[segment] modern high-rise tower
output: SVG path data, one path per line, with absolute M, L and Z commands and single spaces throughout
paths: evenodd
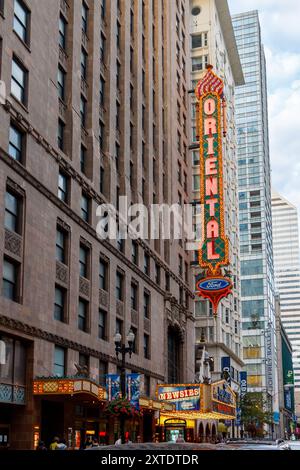
M 300 268 L 298 215 L 297 209 L 293 204 L 273 189 L 272 194 L 272 214 L 273 228 L 274 262 L 276 289 L 280 296 L 281 310 L 281 319 L 293 348 L 293 357 L 295 393 L 300 393 Z
M 257 10 L 232 16 L 237 44 L 245 79 L 245 85 L 236 89 L 235 103 L 238 146 L 239 204 L 241 279 L 242 313 L 243 321 L 243 357 L 248 375 L 248 390 L 253 391 L 265 391 L 274 412 L 278 409 L 276 358 L 273 246 L 272 235 L 270 165 L 268 126 L 266 71 L 264 51 L 262 43 L 259 19 Z

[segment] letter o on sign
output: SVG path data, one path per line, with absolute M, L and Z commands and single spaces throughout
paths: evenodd
M 206 115 L 212 115 L 214 113 L 215 109 L 215 100 L 211 98 L 209 98 L 205 101 L 204 106 L 204 111 Z

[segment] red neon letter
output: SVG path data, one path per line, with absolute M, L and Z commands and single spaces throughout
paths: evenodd
M 204 112 L 208 115 L 210 115 L 214 113 L 215 109 L 215 100 L 211 98 L 207 98 L 204 104 Z
M 217 238 L 219 235 L 219 225 L 217 221 L 216 220 L 212 220 L 208 222 L 207 227 L 207 238 Z
M 216 134 L 217 132 L 216 123 L 216 119 L 214 118 L 206 118 L 204 124 L 204 134 L 207 135 Z
M 216 177 L 208 177 L 205 182 L 205 186 L 206 196 L 213 196 L 218 194 L 218 181 Z
M 219 259 L 219 254 L 215 253 L 214 242 L 215 241 L 209 241 L 211 242 L 207 242 L 207 256 L 209 260 Z
M 210 198 L 212 199 L 209 199 L 205 201 L 209 206 L 209 212 L 210 210 L 209 215 L 212 216 L 210 217 L 215 216 L 215 204 L 219 201 L 215 198 Z
M 213 157 L 210 157 L 206 159 L 205 164 L 205 171 L 206 175 L 212 175 L 217 174 L 216 164 L 217 158 Z

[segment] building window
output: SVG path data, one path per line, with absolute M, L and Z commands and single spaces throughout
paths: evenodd
M 24 4 L 24 3 L 19 0 L 14 0 L 14 10 L 13 29 L 22 40 L 24 43 L 28 44 L 29 40 L 29 20 L 30 14 L 28 9 Z
M 198 34 L 192 35 L 192 49 L 199 48 L 203 47 L 202 46 L 202 33 Z
M 161 277 L 161 271 L 160 264 L 159 266 L 156 262 L 155 267 L 155 280 L 156 284 L 160 285 Z
M 150 294 L 148 292 L 144 292 L 144 318 L 150 318 Z
M 104 361 L 99 360 L 99 384 L 103 386 L 106 386 L 106 376 L 108 372 L 108 363 Z
M 116 275 L 116 299 L 120 301 L 123 301 L 123 291 L 124 275 L 119 272 L 117 272 Z
M 100 150 L 104 151 L 104 141 L 105 129 L 105 125 L 101 120 L 99 123 L 99 138 Z
M 82 194 L 81 201 L 81 215 L 82 219 L 86 222 L 89 222 L 89 198 L 84 194 Z
M 165 287 L 166 291 L 170 291 L 170 277 L 169 273 L 165 273 Z
M 81 125 L 84 129 L 86 126 L 86 103 L 87 103 L 85 98 L 81 95 L 80 104 L 80 117 Z
M 59 43 L 60 47 L 64 50 L 66 50 L 66 34 L 67 24 L 65 18 L 61 15 L 60 14 L 59 23 Z
M 58 346 L 55 346 L 54 353 L 54 371 L 53 369 L 54 376 L 60 377 L 64 377 L 65 375 L 66 354 L 67 353 L 65 349 Z
M 115 142 L 115 159 L 116 169 L 118 173 L 120 169 L 120 146 L 118 142 Z
M 150 397 L 151 390 L 150 385 L 150 376 L 146 375 L 144 375 L 144 393 L 146 397 Z
M 100 191 L 103 195 L 104 194 L 104 190 L 105 186 L 104 187 L 105 175 L 105 171 L 103 167 L 101 165 L 100 170 Z
M 131 283 L 131 309 L 137 311 L 138 307 L 138 287 L 136 283 Z
M 57 320 L 63 322 L 65 321 L 65 290 L 57 286 L 55 288 L 55 295 L 54 312 L 54 316 L 55 320 Z
M 229 324 L 229 310 L 227 307 L 225 310 L 225 323 L 228 324 Z
M 82 47 L 81 52 L 81 77 L 84 79 L 86 79 L 87 75 L 87 54 L 86 52 Z
M 67 236 L 66 232 L 59 227 L 58 226 L 56 233 L 56 260 L 61 262 L 62 263 L 67 264 L 66 261 L 67 258 L 66 253 L 66 240 Z
M 106 0 L 101 0 L 100 6 L 101 16 L 102 19 L 105 19 L 106 11 Z
M 65 174 L 60 171 L 59 170 L 58 181 L 58 198 L 62 201 L 66 203 L 68 202 L 68 178 Z
M 144 273 L 148 275 L 149 277 L 150 273 L 150 257 L 146 252 L 144 255 Z
M 85 369 L 86 374 L 89 374 L 89 368 L 90 360 L 89 356 L 85 354 L 79 353 L 79 361 L 78 361 L 80 366 Z
M 100 259 L 99 266 L 99 288 L 106 291 L 108 290 L 108 263 L 104 260 Z
M 105 62 L 105 58 L 106 44 L 106 39 L 102 32 L 100 36 L 100 60 L 103 64 Z
M 7 190 L 5 196 L 5 228 L 13 232 L 19 233 L 21 232 L 20 221 L 20 216 L 21 212 L 20 201 L 19 197 L 18 197 L 9 190 Z
M 116 66 L 116 85 L 118 89 L 120 89 L 120 85 L 121 69 L 121 65 L 119 61 L 117 59 Z
M 83 245 L 81 244 L 80 243 L 79 258 L 79 273 L 81 277 L 83 277 L 87 279 L 89 278 L 88 272 L 89 268 L 88 264 L 89 258 L 89 249 Z
M 105 81 L 103 77 L 100 77 L 100 98 L 99 96 L 100 101 L 100 105 L 103 106 L 104 106 L 105 98 Z
M 98 335 L 99 339 L 106 340 L 107 340 L 106 332 L 107 330 L 107 313 L 105 310 L 101 309 L 99 309 L 99 314 L 98 331 Z
M 13 58 L 12 63 L 12 67 L 11 88 L 11 92 L 14 97 L 21 102 L 21 103 L 26 104 L 26 93 L 27 77 L 27 73 L 28 73 L 24 67 L 16 60 L 18 59 Z
M 203 71 L 208 63 L 208 55 L 203 55 L 205 56 L 201 56 L 192 58 L 192 71 Z
M 123 321 L 119 319 L 116 319 L 116 333 L 120 333 L 123 337 Z
M 87 327 L 88 307 L 88 303 L 85 301 L 81 299 L 79 300 L 78 315 L 78 326 L 79 330 L 86 332 L 87 332 Z
M 150 346 L 149 335 L 145 334 L 144 335 L 144 358 L 149 359 L 150 359 Z
M 86 156 L 87 148 L 82 145 L 81 144 L 80 153 L 80 169 L 83 174 L 86 174 Z
M 20 162 L 21 162 L 23 155 L 23 148 L 24 134 L 13 125 L 11 123 L 10 127 L 9 136 L 9 147 L 8 152 L 11 157 L 16 160 Z
M 58 77 L 57 81 L 58 85 L 58 94 L 59 98 L 63 101 L 65 100 L 65 80 L 66 74 L 64 70 L 60 67 L 58 69 Z
M 118 20 L 117 23 L 116 38 L 117 48 L 120 49 L 121 41 L 121 26 Z
M 64 151 L 64 137 L 65 125 L 63 121 L 59 119 L 58 122 L 58 127 L 57 140 L 58 148 L 63 151 Z
M 88 9 L 87 5 L 83 2 L 82 3 L 82 30 L 86 35 L 87 31 L 88 15 Z
M 3 266 L 3 296 L 8 299 L 15 301 L 19 300 L 18 299 L 18 276 L 19 266 L 5 258 L 4 257 Z
M 136 265 L 138 265 L 138 244 L 137 242 L 133 240 L 132 243 L 132 262 Z

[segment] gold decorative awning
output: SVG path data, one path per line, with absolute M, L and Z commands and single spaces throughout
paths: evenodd
M 106 389 L 91 380 L 87 378 L 72 378 L 68 379 L 52 378 L 38 379 L 33 381 L 33 395 L 72 395 L 84 393 L 92 396 L 100 401 L 103 401 L 107 399 Z

